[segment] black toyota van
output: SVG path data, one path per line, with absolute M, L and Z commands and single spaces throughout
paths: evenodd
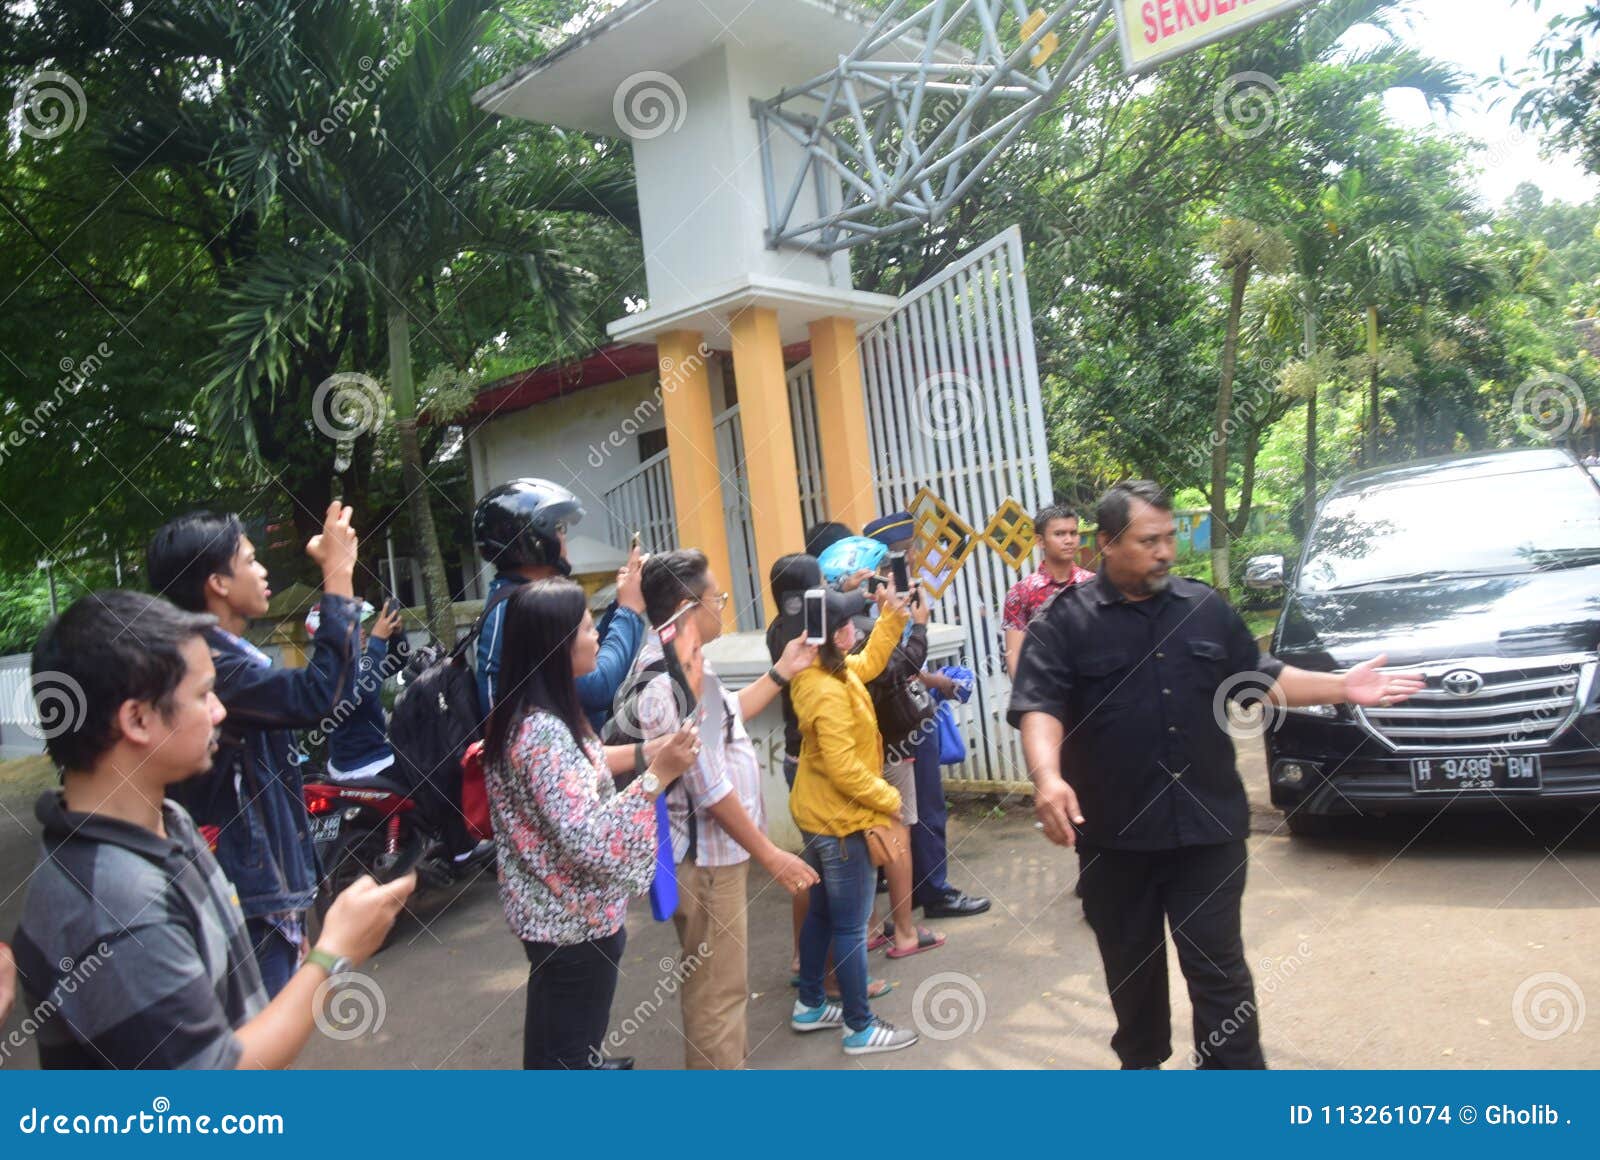
M 1293 577 L 1286 578 L 1283 557 L 1257 557 L 1248 562 L 1246 584 L 1257 589 L 1289 585 L 1271 652 L 1288 663 L 1314 670 L 1339 671 L 1382 652 L 1390 668 L 1419 672 L 1427 678 L 1425 690 L 1393 708 L 1320 707 L 1277 712 L 1265 733 L 1271 796 L 1295 835 L 1324 832 L 1333 816 L 1450 810 L 1520 811 L 1554 807 L 1589 808 L 1600 802 L 1600 712 L 1595 686 L 1600 625 L 1600 486 L 1586 469 L 1564 450 L 1538 449 L 1464 455 L 1373 470 L 1340 480 L 1321 503 Z

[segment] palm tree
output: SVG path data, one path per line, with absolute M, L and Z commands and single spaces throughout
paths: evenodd
M 1211 547 L 1213 583 L 1226 599 L 1230 599 L 1230 529 L 1227 498 L 1230 432 L 1232 425 L 1233 389 L 1238 360 L 1239 338 L 1247 288 L 1254 272 L 1277 273 L 1289 260 L 1288 244 L 1280 233 L 1245 219 L 1225 219 L 1207 239 L 1207 248 L 1217 255 L 1217 269 L 1229 275 L 1230 289 L 1220 373 L 1219 388 L 1211 441 Z
M 523 124 L 498 120 L 472 106 L 470 93 L 502 66 L 486 46 L 497 6 L 485 0 L 280 0 L 272 5 L 292 32 L 295 53 L 277 52 L 282 68 L 268 94 L 279 99 L 241 112 L 226 156 L 244 204 L 280 200 L 289 211 L 315 224 L 315 233 L 244 267 L 227 296 L 232 309 L 213 363 L 212 398 L 219 411 L 236 415 L 240 399 L 277 381 L 282 350 L 298 329 L 326 327 L 335 319 L 330 307 L 353 296 L 368 305 L 386 338 L 388 403 L 398 441 L 405 497 L 422 561 L 430 629 L 444 643 L 454 642 L 450 596 L 417 429 L 419 417 L 411 348 L 417 331 L 434 331 L 430 289 L 446 267 L 468 255 L 492 258 L 526 272 L 529 293 L 541 296 L 555 325 L 571 324 L 572 275 L 551 239 L 557 214 L 600 214 L 637 229 L 637 211 L 627 155 L 577 136 L 537 135 Z
M 224 270 L 224 320 L 216 349 L 205 361 L 204 401 L 215 424 L 260 455 L 259 412 L 292 394 L 308 347 L 345 355 L 348 369 L 385 382 L 379 399 L 353 399 L 358 406 L 381 404 L 394 428 L 413 537 L 422 562 L 429 627 L 440 641 L 454 641 L 451 599 L 431 501 L 435 493 L 418 433 L 419 402 L 413 366 L 413 343 L 422 335 L 463 367 L 470 359 L 435 307 L 435 287 L 455 269 L 509 269 L 525 280 L 523 293 L 542 304 L 552 331 L 575 329 L 575 273 L 561 258 L 560 237 L 574 214 L 605 218 L 637 232 L 637 212 L 628 153 L 610 144 L 494 118 L 471 105 L 474 88 L 509 68 L 509 50 L 526 51 L 499 34 L 499 6 L 487 0 L 192 0 L 157 0 L 140 10 L 133 31 L 171 56 L 199 62 L 198 77 L 141 104 L 116 143 L 121 152 L 198 174 L 222 193 L 232 216 L 227 228 L 253 242 Z M 387 351 L 385 375 L 375 363 L 379 348 Z

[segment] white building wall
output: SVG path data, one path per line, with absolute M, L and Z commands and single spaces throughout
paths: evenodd
M 639 467 L 638 434 L 661 430 L 666 427 L 657 390 L 658 375 L 640 375 L 485 420 L 469 437 L 475 499 L 501 483 L 520 476 L 544 477 L 571 489 L 585 505 L 587 517 L 581 531 L 586 535 L 604 540 L 606 533 L 605 493 Z M 728 406 L 720 358 L 711 358 L 708 367 L 714 414 Z

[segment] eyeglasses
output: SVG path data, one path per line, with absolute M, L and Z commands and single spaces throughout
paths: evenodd
M 702 597 L 701 602 L 715 611 L 721 612 L 726 606 L 730 598 L 730 593 L 724 592 Z

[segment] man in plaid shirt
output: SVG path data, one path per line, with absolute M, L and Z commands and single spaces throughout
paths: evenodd
M 1044 507 L 1034 518 L 1035 534 L 1043 552 L 1041 566 L 1036 572 L 1011 587 L 1005 600 L 1003 621 L 1008 675 L 1014 678 L 1028 625 L 1056 593 L 1070 586 L 1092 579 L 1095 574 L 1075 563 L 1080 545 L 1079 516 L 1064 504 Z
M 638 734 L 650 739 L 675 732 L 692 710 L 698 714 L 702 743 L 700 755 L 667 798 L 680 900 L 674 920 L 683 951 L 682 1014 L 686 1068 L 742 1069 L 746 1065 L 748 999 L 747 870 L 753 858 L 790 894 L 802 893 L 819 879 L 807 862 L 779 848 L 766 834 L 759 760 L 745 725 L 772 702 L 793 677 L 813 661 L 817 649 L 795 636 L 766 674 L 737 693 L 725 689 L 700 647 L 720 635 L 727 593 L 719 591 L 705 554 L 690 548 L 651 556 L 644 564 L 641 583 L 647 618 L 652 628 L 624 691 L 644 680 L 637 699 Z M 675 648 L 698 707 L 682 704 L 671 676 L 658 667 L 664 651 L 657 631 L 670 623 L 676 626 Z

